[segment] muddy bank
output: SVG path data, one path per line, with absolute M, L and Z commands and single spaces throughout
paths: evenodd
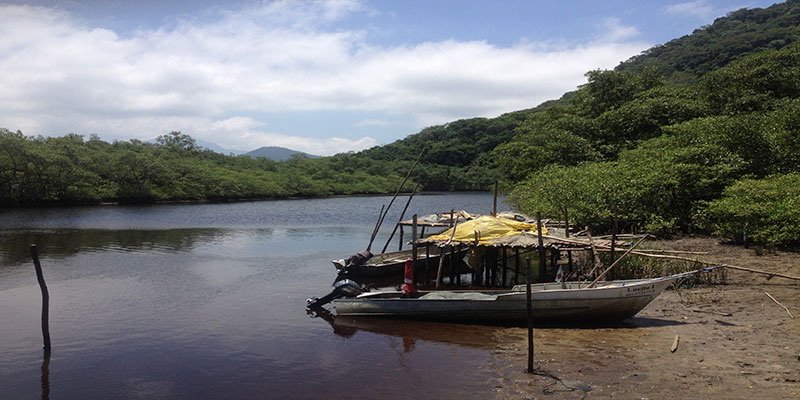
M 666 291 L 635 317 L 615 326 L 596 328 L 580 328 L 542 327 L 535 330 L 535 366 L 540 375 L 527 375 L 527 331 L 518 327 L 497 332 L 505 337 L 495 355 L 494 367 L 498 377 L 488 384 L 497 399 L 543 398 L 550 399 L 612 398 L 685 399 L 749 399 L 753 398 L 800 399 L 800 282 L 729 270 L 724 284 Z M 689 238 L 653 243 L 651 247 L 710 252 L 703 259 L 796 276 L 800 275 L 800 254 L 738 247 L 722 244 L 712 238 Z M 791 310 L 795 319 L 767 296 L 766 291 Z M 677 335 L 678 349 L 671 351 Z

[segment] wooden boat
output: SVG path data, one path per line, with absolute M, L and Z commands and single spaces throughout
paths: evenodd
M 412 297 L 403 297 L 400 291 L 367 292 L 352 298 L 341 298 L 333 301 L 337 316 L 371 316 L 424 319 L 468 321 L 524 321 L 527 317 L 526 285 L 518 285 L 509 290 L 415 292 Z M 561 283 L 532 284 L 532 311 L 534 319 L 547 320 L 561 319 L 576 322 L 586 320 L 620 320 L 631 317 L 640 311 L 673 282 L 696 271 L 658 278 L 601 282 L 593 288 L 580 287 L 579 282 L 566 282 L 563 288 Z
M 403 273 L 405 264 L 407 260 L 412 258 L 412 249 L 393 252 L 376 254 L 369 258 L 365 263 L 358 265 L 353 265 L 347 268 L 347 274 L 351 276 L 382 276 L 393 275 L 401 277 Z M 415 269 L 425 268 L 426 262 L 426 255 L 424 250 L 418 251 L 417 260 L 414 265 Z M 436 254 L 430 254 L 429 260 L 430 266 L 434 271 L 438 267 L 440 256 L 437 252 Z M 346 265 L 346 259 L 331 260 L 338 271 L 342 272 Z M 461 262 L 460 259 L 465 254 L 465 250 L 455 252 L 457 258 L 453 261 Z M 445 262 L 449 264 L 449 253 L 445 255 Z

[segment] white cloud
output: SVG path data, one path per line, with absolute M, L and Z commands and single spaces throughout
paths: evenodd
M 710 4 L 708 4 L 707 0 L 697 0 L 692 2 L 688 2 L 671 5 L 665 7 L 666 13 L 677 15 L 684 15 L 707 20 L 713 18 L 716 12 Z
M 269 119 L 261 120 L 259 115 L 287 112 L 340 111 L 408 115 L 415 128 L 476 116 L 490 116 L 534 106 L 585 83 L 584 72 L 598 68 L 608 68 L 648 47 L 646 43 L 628 41 L 637 34 L 636 28 L 620 26 L 617 20 L 606 21 L 607 36 L 585 45 L 523 42 L 512 47 L 499 47 L 483 41 L 443 41 L 391 47 L 372 45 L 366 32 L 330 28 L 338 18 L 371 12 L 355 0 L 319 1 L 279 0 L 225 13 L 211 22 L 188 19 L 158 30 L 141 30 L 122 38 L 113 31 L 86 26 L 67 13 L 49 8 L 0 5 L 0 126 L 30 134 L 98 133 L 106 139 L 152 138 L 175 129 L 231 149 L 275 145 L 323 155 L 369 147 L 377 142 L 371 137 L 339 137 L 320 139 L 294 136 L 286 132 L 271 132 Z M 356 126 L 385 126 L 383 121 L 365 120 Z
M 605 41 L 616 42 L 627 40 L 637 37 L 640 33 L 636 27 L 621 25 L 619 18 L 611 18 L 605 20 L 603 24 L 607 32 L 604 39 Z

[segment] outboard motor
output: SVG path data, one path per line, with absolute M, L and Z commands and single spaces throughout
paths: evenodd
M 313 297 L 306 300 L 307 306 L 309 308 L 320 307 L 338 298 L 347 297 L 355 297 L 363 293 L 361 287 L 354 281 L 348 279 L 344 279 L 334 283 L 334 288 L 332 292 L 321 298 Z

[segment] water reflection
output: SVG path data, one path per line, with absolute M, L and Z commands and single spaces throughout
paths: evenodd
M 495 349 L 499 343 L 498 339 L 507 326 L 479 325 L 381 318 L 337 316 L 326 308 L 318 307 L 305 310 L 311 318 L 319 318 L 327 322 L 331 327 L 336 335 L 345 338 L 351 338 L 359 332 L 368 332 L 389 337 L 401 338 L 404 345 L 404 352 L 412 352 L 417 341 L 422 341 L 449 344 L 479 349 Z
M 61 398 L 265 398 L 353 398 L 398 398 L 393 382 L 412 381 L 405 396 L 442 398 L 471 393 L 485 387 L 486 371 L 479 368 L 492 357 L 476 343 L 492 343 L 490 327 L 472 328 L 433 324 L 385 321 L 386 326 L 358 325 L 345 321 L 326 322 L 303 314 L 306 298 L 328 292 L 337 272 L 329 262 L 364 248 L 374 227 L 374 214 L 388 198 L 371 198 L 140 207 L 99 207 L 0 211 L 0 362 L 0 398 Z M 37 243 L 51 296 L 51 323 L 54 363 L 42 358 L 39 331 L 41 299 L 29 253 L 30 244 Z M 457 195 L 414 197 L 424 213 L 453 208 L 485 212 L 491 206 L 491 195 Z M 372 287 L 392 287 L 400 283 L 401 277 L 361 282 Z M 422 372 L 426 369 L 441 371 L 435 375 Z
M 43 256 L 55 259 L 61 259 L 85 252 L 119 251 L 134 252 L 171 252 L 184 251 L 193 248 L 199 244 L 217 242 L 227 234 L 226 230 L 214 229 L 135 230 L 66 229 L 54 230 L 18 230 L 0 231 L 0 262 L 4 265 L 16 265 L 30 261 L 29 246 L 36 243 Z
M 41 396 L 42 400 L 49 400 L 50 394 L 49 370 L 50 358 L 50 354 L 47 352 L 45 352 L 42 363 L 41 368 Z

